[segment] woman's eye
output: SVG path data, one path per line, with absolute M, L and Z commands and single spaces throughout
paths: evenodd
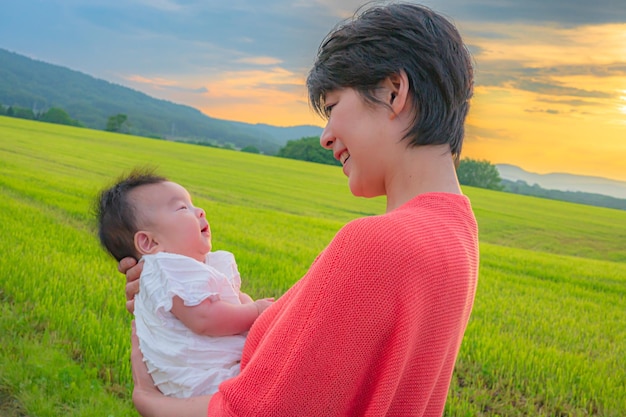
M 333 108 L 336 105 L 334 104 L 330 105 L 328 105 L 324 107 L 324 112 L 327 117 L 329 117 Z

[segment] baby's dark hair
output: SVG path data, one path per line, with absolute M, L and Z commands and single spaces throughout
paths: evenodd
M 134 236 L 138 229 L 135 208 L 129 199 L 130 191 L 144 185 L 156 184 L 168 181 L 165 177 L 155 174 L 153 169 L 147 168 L 135 168 L 130 174 L 120 176 L 112 186 L 101 191 L 96 199 L 95 212 L 98 228 L 98 234 L 100 242 L 110 255 L 114 257 L 118 262 L 125 257 L 139 258 L 134 245 Z
M 464 124 L 473 90 L 473 68 L 470 54 L 453 24 L 445 18 L 426 7 L 414 4 L 398 2 L 364 9 L 349 20 L 343 22 L 330 32 L 320 45 L 316 60 L 308 75 L 307 86 L 311 105 L 320 115 L 325 116 L 324 101 L 327 93 L 343 88 L 354 88 L 367 102 L 387 105 L 373 94 L 383 80 L 402 71 L 407 74 L 410 94 L 415 113 L 415 119 L 405 136 L 411 146 L 449 144 L 454 159 L 458 164 L 464 135 Z

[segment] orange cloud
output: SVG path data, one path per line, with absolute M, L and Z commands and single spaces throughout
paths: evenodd
M 569 172 L 607 177 L 626 181 L 626 171 L 623 166 L 626 155 L 626 101 L 624 97 L 626 89 L 626 24 L 616 24 L 567 28 L 493 24 L 480 27 L 481 32 L 502 33 L 503 36 L 475 37 L 469 41 L 480 48 L 475 56 L 478 80 L 482 78 L 483 86 L 477 86 L 468 123 L 468 132 L 464 154 L 468 157 L 487 159 L 494 163 L 512 163 L 537 173 L 558 172 Z
M 500 34 L 503 36 L 467 36 L 466 40 L 481 47 L 480 53 L 476 58 L 480 64 L 500 60 L 520 62 L 527 66 L 545 66 L 569 64 L 607 64 L 626 60 L 624 44 L 626 46 L 626 24 L 611 24 L 565 28 L 550 26 L 533 26 L 526 24 L 505 24 L 493 23 L 467 28 L 478 33 Z
M 324 121 L 309 109 L 304 79 L 302 75 L 294 73 L 280 67 L 271 67 L 266 70 L 246 70 L 225 72 L 205 83 L 206 93 L 195 99 L 195 106 L 212 117 L 243 121 L 250 123 L 264 123 L 282 126 L 289 126 L 301 124 L 310 124 L 321 125 Z

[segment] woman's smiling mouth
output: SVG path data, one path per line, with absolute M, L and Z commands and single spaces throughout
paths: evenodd
M 348 151 L 346 150 L 344 150 L 339 156 L 338 160 L 340 161 L 342 165 L 349 159 L 350 155 Z

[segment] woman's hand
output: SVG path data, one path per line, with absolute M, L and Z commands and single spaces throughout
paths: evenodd
M 183 399 L 164 396 L 155 385 L 143 360 L 143 356 L 139 348 L 139 342 L 136 333 L 135 323 L 133 320 L 131 340 L 132 345 L 131 356 L 131 367 L 134 386 L 132 396 L 133 402 L 140 415 L 144 417 L 206 417 L 208 412 L 208 406 L 211 396 L 204 396 L 192 397 Z
M 131 352 L 131 366 L 134 385 L 133 392 L 133 401 L 140 412 L 142 413 L 139 406 L 147 402 L 149 403 L 150 398 L 155 396 L 158 397 L 163 395 L 155 386 L 144 362 L 142 353 L 139 347 L 139 343 L 136 331 L 135 321 L 133 319 L 132 326 L 131 343 L 132 347 Z
M 133 315 L 134 309 L 134 297 L 139 291 L 139 279 L 143 266 L 143 262 L 137 262 L 133 257 L 126 257 L 119 262 L 118 267 L 119 272 L 126 275 L 126 284 L 125 291 L 127 300 L 126 305 L 127 310 Z

